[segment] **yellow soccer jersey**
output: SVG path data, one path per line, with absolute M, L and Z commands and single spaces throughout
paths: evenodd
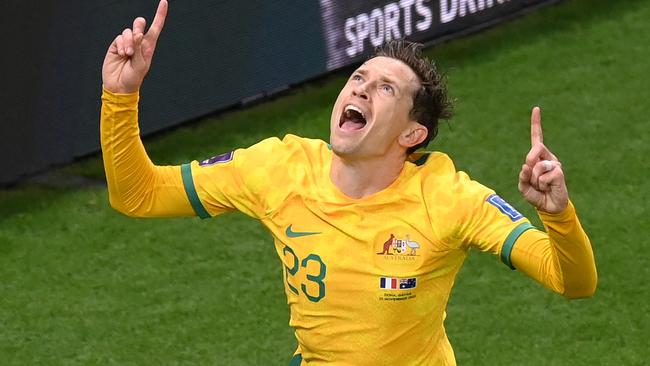
M 192 205 L 199 216 L 208 217 L 232 210 L 239 210 L 260 220 L 273 234 L 276 251 L 283 264 L 285 290 L 298 346 L 292 365 L 374 365 L 455 365 L 454 355 L 443 326 L 446 305 L 455 277 L 471 247 L 499 255 L 504 245 L 511 247 L 522 232 L 531 227 L 527 220 L 490 190 L 457 171 L 449 158 L 441 153 L 433 153 L 422 166 L 407 162 L 398 178 L 387 188 L 366 198 L 354 199 L 347 197 L 334 186 L 329 176 L 332 153 L 325 142 L 288 135 L 283 139 L 269 138 L 253 146 L 181 167 L 184 186 Z
M 490 190 L 471 180 L 462 172 L 457 172 L 447 156 L 436 152 L 422 165 L 406 163 L 398 179 L 386 189 L 364 199 L 352 199 L 342 194 L 331 182 L 329 176 L 332 153 L 324 142 L 288 136 L 282 141 L 276 138 L 204 161 L 178 166 L 156 166 L 150 160 L 139 137 L 138 118 L 138 94 L 115 94 L 105 90 L 102 96 L 101 129 L 102 152 L 111 206 L 125 215 L 137 217 L 186 216 L 208 217 L 230 210 L 240 210 L 261 220 L 275 237 L 276 250 L 283 263 L 283 279 L 299 346 L 290 365 L 454 365 L 454 355 L 443 328 L 444 311 L 454 278 L 470 247 L 498 254 L 511 268 L 510 257 L 517 268 L 550 289 L 569 298 L 589 297 L 596 291 L 597 275 L 591 244 L 578 219 L 572 203 L 560 214 L 538 213 L 548 233 L 532 229 L 528 221 Z

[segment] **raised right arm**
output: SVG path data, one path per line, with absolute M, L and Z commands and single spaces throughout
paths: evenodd
M 155 166 L 147 155 L 140 138 L 138 123 L 138 92 L 151 63 L 157 40 L 162 30 L 167 12 L 168 5 L 166 0 L 161 0 L 149 31 L 144 33 L 146 23 L 144 18 L 136 18 L 131 29 L 125 29 L 110 45 L 102 67 L 103 86 L 101 120 L 101 144 L 111 206 L 125 215 L 136 217 L 177 216 L 190 216 L 195 214 L 185 191 L 179 166 Z
M 135 217 L 189 216 L 196 215 L 184 190 L 180 166 L 156 166 L 150 160 L 140 139 L 138 123 L 138 93 L 116 94 L 104 88 L 102 99 L 101 124 L 101 141 L 103 158 L 111 206 L 125 215 Z

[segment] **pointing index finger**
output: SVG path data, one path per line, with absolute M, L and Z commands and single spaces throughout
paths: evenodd
M 147 36 L 152 37 L 154 41 L 157 40 L 163 28 L 168 9 L 168 5 L 167 0 L 161 0 L 158 6 L 156 13 L 149 30 L 147 33 Z
M 541 109 L 537 106 L 533 108 L 531 115 L 531 146 L 536 146 L 534 145 L 543 143 L 543 136 L 541 122 Z

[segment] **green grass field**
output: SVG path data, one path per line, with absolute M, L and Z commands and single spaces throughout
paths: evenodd
M 492 188 L 538 223 L 533 210 L 522 201 L 516 187 L 519 168 L 529 147 L 529 116 L 532 105 L 542 106 L 545 142 L 562 160 L 572 198 L 594 246 L 599 274 L 597 295 L 588 300 L 568 301 L 504 266 L 492 255 L 473 253 L 460 273 L 448 307 L 446 327 L 460 365 L 647 365 L 650 330 L 650 265 L 646 248 L 650 232 L 649 207 L 650 138 L 646 135 L 650 113 L 650 40 L 650 1 L 569 0 L 483 33 L 445 44 L 428 51 L 448 73 L 451 92 L 458 100 L 456 115 L 430 147 L 449 153 L 458 167 Z M 0 365 L 286 365 L 296 345 L 288 321 L 280 264 L 268 233 L 260 224 L 238 213 L 213 219 L 129 219 L 110 209 L 104 185 L 72 186 L 39 182 L 0 191 Z M 297 89 L 278 99 L 193 124 L 144 141 L 153 160 L 160 164 L 178 164 L 253 144 L 263 138 L 290 133 L 327 140 L 330 109 L 346 75 L 341 74 Z M 104 176 L 100 158 L 94 157 L 53 173 L 58 181 L 81 175 L 95 182 Z

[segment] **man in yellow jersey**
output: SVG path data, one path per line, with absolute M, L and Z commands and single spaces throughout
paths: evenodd
M 446 304 L 456 275 L 471 247 L 498 255 L 507 266 L 518 269 L 550 289 L 569 298 L 589 297 L 596 291 L 596 269 L 590 242 L 582 229 L 568 195 L 560 162 L 543 144 L 539 108 L 533 109 L 531 120 L 531 148 L 519 175 L 519 188 L 526 200 L 536 207 L 547 232 L 534 229 L 527 219 L 492 191 L 456 170 L 450 158 L 441 153 L 428 154 L 414 163 L 407 158 L 417 148 L 425 145 L 436 134 L 438 119 L 449 117 L 451 113 L 444 83 L 433 65 L 421 56 L 418 46 L 404 41 L 389 42 L 352 74 L 339 94 L 332 110 L 330 143 L 290 135 L 266 139 L 253 146 L 180 166 L 156 166 L 150 161 L 139 137 L 138 116 L 139 89 L 149 67 L 167 12 L 167 1 L 161 1 L 150 29 L 145 33 L 145 19 L 136 18 L 131 29 L 126 29 L 111 43 L 104 62 L 101 126 L 102 147 L 111 205 L 128 216 L 198 216 L 206 218 L 236 209 L 260 220 L 273 234 L 276 252 L 283 263 L 285 289 L 298 346 L 290 365 L 455 365 L 454 355 L 443 326 Z

